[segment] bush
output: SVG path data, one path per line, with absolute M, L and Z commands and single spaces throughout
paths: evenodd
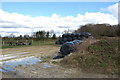
M 103 24 L 89 24 L 81 26 L 78 30 L 74 31 L 78 33 L 83 32 L 90 32 L 94 37 L 107 36 L 109 37 L 120 36 L 120 29 L 119 25 L 115 25 Z

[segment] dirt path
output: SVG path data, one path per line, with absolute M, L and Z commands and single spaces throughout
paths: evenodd
M 51 46 L 37 46 L 25 47 L 13 48 L 3 49 L 2 52 L 3 55 L 0 56 L 0 64 L 2 64 L 2 66 L 0 66 L 0 72 L 2 71 L 3 74 L 2 75 L 3 78 L 105 78 L 110 77 L 105 75 L 100 74 L 84 73 L 79 70 L 79 71 L 74 68 L 71 69 L 62 67 L 56 64 L 53 64 L 53 62 L 52 58 L 56 55 L 59 50 L 60 46 L 55 45 L 57 46 L 49 45 Z M 85 47 L 89 45 L 89 43 L 87 40 L 85 40 L 86 42 L 82 43 L 79 49 L 81 49 L 81 51 L 85 49 Z M 90 43 L 92 43 L 96 40 L 92 40 Z M 83 47 L 81 46 L 86 45 Z M 86 43 L 87 41 L 88 43 Z
M 3 49 L 2 52 L 3 55 L 8 54 L 14 54 L 24 52 L 30 52 L 28 53 L 33 54 L 38 57 L 41 56 L 43 56 L 48 55 L 48 56 L 52 55 L 58 51 L 59 50 L 59 46 L 32 46 L 28 47 L 23 47 L 15 48 L 11 48 Z
M 3 61 L 4 64 L 3 63 L 1 67 L 2 68 L 1 71 L 3 71 L 3 77 L 32 77 L 30 76 L 32 73 L 30 75 L 30 71 L 32 70 L 28 70 L 33 68 L 29 68 L 33 66 L 29 66 L 31 65 L 24 67 L 20 65 L 22 64 L 19 64 L 12 69 L 8 68 L 9 66 L 7 62 L 11 63 L 13 66 L 15 62 L 12 61 L 16 61 L 14 60 L 19 61 L 18 63 L 20 63 L 19 59 L 20 60 L 24 59 L 25 60 L 27 58 L 29 60 L 35 61 L 36 59 L 36 58 L 47 57 L 51 57 L 51 59 L 55 56 L 59 49 L 59 46 L 30 46 L 32 47 L 27 47 L 11 48 L 3 49 L 2 52 L 2 56 L 0 56 L 1 60 L 0 58 L 0 63 L 2 63 Z M 35 64 L 33 65 L 34 67 L 33 69 L 37 69 L 37 65 L 39 65 L 37 62 L 35 66 Z M 15 74 L 18 73 L 19 70 L 20 72 L 20 74 Z M 24 62 L 25 61 L 21 61 L 23 64 Z M 8 66 L 5 66 L 3 65 L 5 64 Z M 33 57 L 35 57 L 35 58 L 34 60 Z M 5 71 L 7 70 L 8 72 Z M 13 71 L 10 70 L 15 70 Z M 24 74 L 25 72 L 25 76 Z M 41 76 L 43 76 L 42 74 Z M 34 77 L 36 77 L 35 75 Z M 43 66 L 44 68 L 44 65 Z

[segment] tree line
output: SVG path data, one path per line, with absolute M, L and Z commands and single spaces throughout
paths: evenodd
M 52 38 L 52 39 L 56 39 L 56 35 L 53 31 L 52 33 L 48 31 L 47 32 L 43 31 L 38 31 L 34 33 L 33 32 L 33 37 L 37 39 L 38 40 L 42 40 Z
M 46 31 L 48 32 L 44 31 L 36 31 L 38 32 L 34 32 L 30 37 L 28 34 L 22 35 L 17 36 L 17 38 L 14 34 L 10 34 L 9 36 L 2 37 L 2 40 L 32 40 L 30 39 L 39 40 L 52 39 L 56 39 L 56 35 L 53 30 L 52 32 Z

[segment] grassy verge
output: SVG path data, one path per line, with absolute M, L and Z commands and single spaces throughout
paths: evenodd
M 6 45 L 2 46 L 2 49 L 7 48 L 11 48 L 24 47 L 32 46 L 36 46 L 49 45 L 55 45 L 55 40 L 53 39 L 45 39 L 47 40 L 42 41 L 44 40 L 37 41 L 33 41 L 32 45 L 16 45 L 18 46 L 15 45 L 9 46 L 9 44 L 4 44 Z
M 87 51 L 88 53 L 84 55 L 79 52 L 77 52 L 73 54 L 70 56 L 65 57 L 60 63 L 62 65 L 66 67 L 69 67 L 82 68 L 83 71 L 88 72 L 100 73 L 109 74 L 120 74 L 118 69 L 120 64 L 119 61 L 119 59 L 118 59 L 120 56 L 120 45 L 119 47 L 120 43 L 120 40 L 114 39 L 105 39 L 101 40 L 98 42 L 91 45 L 87 48 Z

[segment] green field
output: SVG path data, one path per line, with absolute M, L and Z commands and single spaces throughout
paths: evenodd
M 43 40 L 33 40 L 33 43 L 32 40 L 26 40 L 28 41 L 26 42 L 30 42 L 31 41 L 32 43 L 32 45 L 17 45 L 14 43 L 18 41 L 21 42 L 25 42 L 27 41 L 25 40 L 1 40 L 4 41 L 4 45 L 2 45 L 2 49 L 6 48 L 10 48 L 21 47 L 34 46 L 48 45 L 55 45 L 55 41 L 57 40 L 54 39 L 47 39 Z M 13 42 L 13 45 L 12 46 L 8 44 L 10 43 L 8 42 Z

